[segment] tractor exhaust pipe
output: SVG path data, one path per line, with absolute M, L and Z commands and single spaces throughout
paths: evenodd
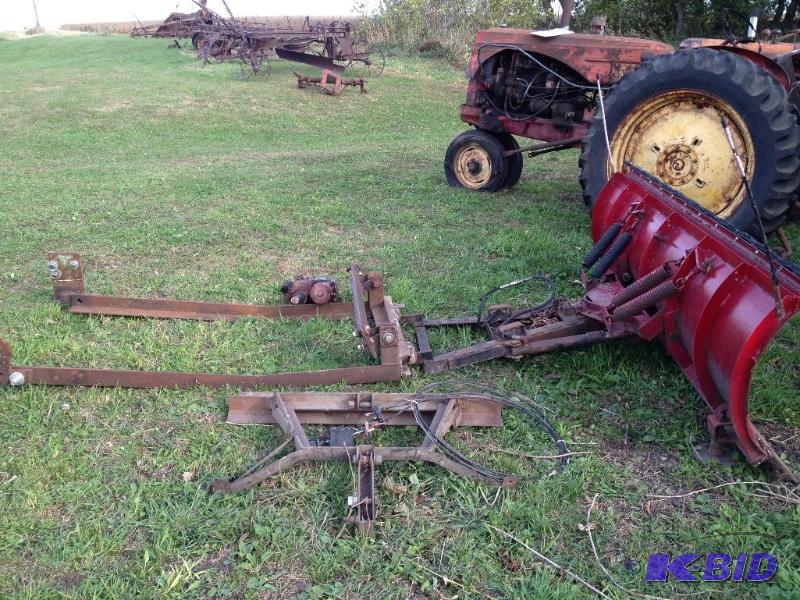
M 574 7 L 574 0 L 561 0 L 562 12 L 559 22 L 559 26 L 563 28 L 567 28 L 570 26 L 572 17 L 572 11 Z
M 749 23 L 748 28 L 746 34 L 747 41 L 751 42 L 757 40 L 758 24 L 759 18 L 761 14 L 761 10 L 754 7 L 749 18 Z

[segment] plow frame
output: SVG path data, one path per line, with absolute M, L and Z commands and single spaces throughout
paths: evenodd
M 346 461 L 356 468 L 356 495 L 348 498 L 348 504 L 355 513 L 354 522 L 361 533 L 367 536 L 372 534 L 377 511 L 375 488 L 375 466 L 390 461 L 419 461 L 437 465 L 458 475 L 492 485 L 498 483 L 436 451 L 435 438 L 442 439 L 451 428 L 463 426 L 498 427 L 503 425 L 501 405 L 476 398 L 429 398 L 412 394 L 385 394 L 365 392 L 345 393 L 285 393 L 276 391 L 263 393 L 245 393 L 229 397 L 228 423 L 243 425 L 248 424 L 277 425 L 285 435 L 285 441 L 240 477 L 233 479 L 215 479 L 212 484 L 212 491 L 227 493 L 249 489 L 276 475 L 308 462 Z M 393 446 L 389 447 L 355 442 L 356 435 L 368 438 L 376 427 L 412 425 L 416 423 L 408 408 L 409 402 L 415 402 L 434 435 L 426 435 L 422 443 L 414 447 Z M 310 441 L 303 429 L 302 424 L 360 426 L 357 431 L 352 427 L 331 427 L 328 447 Z M 295 450 L 270 463 L 290 442 Z M 503 487 L 512 488 L 519 482 L 510 476 L 501 482 Z
M 210 387 L 236 386 L 242 389 L 267 386 L 331 385 L 341 383 L 356 384 L 399 380 L 413 354 L 413 349 L 403 336 L 398 310 L 384 291 L 383 276 L 378 273 L 364 273 L 356 263 L 351 264 L 350 275 L 353 302 L 335 302 L 319 305 L 311 304 L 261 305 L 212 303 L 207 302 L 123 297 L 85 294 L 82 259 L 78 253 L 50 252 L 48 256 L 48 269 L 52 278 L 55 298 L 68 311 L 76 314 L 168 319 L 231 321 L 245 317 L 306 320 L 317 317 L 332 320 L 354 319 L 354 336 L 363 338 L 360 349 L 368 351 L 380 364 L 332 369 L 257 375 L 247 375 L 73 368 L 16 366 L 11 364 L 11 350 L 9 344 L 0 339 L 0 376 L 3 382 L 51 385 L 72 385 L 98 387 L 165 388 L 186 388 L 200 385 Z
M 427 319 L 421 314 L 402 315 L 385 291 L 380 273 L 365 273 L 354 262 L 349 269 L 353 303 L 254 305 L 90 295 L 85 293 L 81 256 L 73 253 L 50 253 L 48 265 L 56 298 L 70 313 L 168 319 L 234 320 L 243 317 L 306 319 L 317 317 L 334 320 L 354 319 L 354 334 L 379 365 L 265 375 L 232 375 L 12 366 L 9 344 L 0 341 L 0 384 L 31 384 L 139 387 L 237 386 L 243 390 L 266 386 L 298 386 L 397 381 L 416 363 L 428 373 L 437 373 L 502 358 L 514 359 L 637 336 L 645 340 L 660 339 L 711 411 L 706 421 L 711 437 L 708 456 L 719 459 L 733 443 L 751 464 L 769 463 L 796 479 L 750 422 L 748 400 L 753 367 L 770 340 L 800 308 L 800 268 L 776 258 L 779 288 L 772 287 L 765 250 L 746 234 L 737 231 L 629 163 L 627 172 L 615 174 L 601 194 L 593 218 L 593 236 L 597 244 L 583 260 L 581 278 L 586 294 L 575 302 L 558 299 L 543 310 L 514 311 L 509 305 L 489 307 L 493 320 L 482 321 L 479 316 L 448 319 Z M 428 330 L 440 327 L 473 327 L 481 330 L 490 339 L 436 355 L 431 346 Z M 416 348 L 403 337 L 402 323 L 415 329 Z M 714 341 L 715 332 L 725 336 L 724 343 Z

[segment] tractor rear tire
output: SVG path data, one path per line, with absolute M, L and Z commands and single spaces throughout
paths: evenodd
M 746 167 L 759 213 L 768 232 L 782 224 L 800 186 L 800 128 L 785 90 L 772 76 L 749 60 L 729 52 L 709 49 L 687 49 L 654 58 L 620 80 L 605 98 L 605 117 L 614 165 L 619 171 L 626 160 L 635 163 L 737 228 L 760 236 L 757 216 L 751 205 L 721 124 L 722 114 L 728 119 L 737 150 Z M 612 168 L 608 157 L 602 112 L 599 106 L 582 145 L 579 163 L 584 199 L 591 207 L 610 176 Z
M 506 148 L 502 142 L 493 134 L 483 130 L 477 129 L 461 133 L 453 140 L 447 150 L 444 165 L 445 174 L 448 184 L 454 187 L 462 187 L 473 191 L 494 192 L 505 186 L 509 170 L 509 161 L 504 155 Z
M 517 153 L 507 157 L 508 163 L 508 172 L 503 187 L 512 187 L 517 184 L 521 176 L 523 168 L 523 153 Z M 492 134 L 500 140 L 506 151 L 513 150 L 519 150 L 520 147 L 514 136 L 507 132 L 492 132 Z

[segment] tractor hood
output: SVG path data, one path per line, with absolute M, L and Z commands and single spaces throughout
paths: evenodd
M 668 44 L 656 41 L 634 38 L 573 33 L 569 32 L 557 35 L 546 36 L 539 32 L 526 29 L 493 28 L 478 32 L 474 43 L 473 55 L 470 67 L 470 78 L 476 73 L 480 64 L 495 54 L 511 47 L 518 48 L 530 53 L 549 57 L 565 64 L 573 69 L 589 83 L 594 83 L 599 79 L 601 84 L 609 85 L 617 81 L 626 73 L 634 69 L 645 59 L 661 54 L 674 52 L 674 48 Z

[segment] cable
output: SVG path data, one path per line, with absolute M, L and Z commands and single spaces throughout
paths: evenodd
M 531 307 L 527 307 L 516 312 L 504 320 L 501 324 L 502 325 L 514 320 L 542 310 L 552 305 L 556 298 L 557 294 L 557 289 L 555 283 L 549 276 L 543 275 L 533 275 L 518 280 L 512 281 L 494 288 L 483 294 L 479 300 L 476 317 L 476 327 L 489 326 L 493 319 L 493 315 L 487 315 L 486 321 L 481 320 L 488 298 L 493 294 L 499 291 L 519 286 L 534 281 L 542 282 L 548 285 L 549 291 L 548 297 L 542 302 Z
M 772 252 L 769 246 L 768 239 L 758 207 L 743 163 L 736 149 L 730 129 L 728 120 L 725 115 L 721 115 L 721 122 L 727 141 L 732 153 L 745 187 L 752 208 L 755 214 L 758 223 L 768 262 L 775 301 L 776 312 L 779 319 L 783 319 L 785 315 L 781 294 L 779 281 L 776 267 L 773 259 Z
M 489 47 L 514 50 L 519 52 L 535 63 L 541 68 L 553 75 L 569 86 L 585 90 L 590 90 L 594 92 L 595 89 L 593 85 L 588 85 L 576 83 L 568 79 L 536 58 L 519 46 L 508 44 L 488 43 L 480 46 L 477 51 L 477 59 L 479 64 L 481 63 L 480 54 L 483 49 Z M 603 89 L 609 89 L 607 87 Z
M 560 89 L 560 82 L 558 82 L 555 87 L 552 94 L 546 104 L 538 110 L 523 117 L 522 118 L 514 117 L 509 113 L 508 106 L 510 96 L 506 94 L 504 97 L 504 104 L 503 109 L 507 118 L 513 121 L 526 121 L 541 114 L 551 106 L 556 98 Z M 523 104 L 524 100 L 522 101 L 517 108 Z M 494 104 L 490 101 L 495 108 L 497 108 Z M 527 95 L 527 88 L 526 93 Z
M 511 394 L 489 385 L 456 380 L 448 382 L 440 382 L 429 384 L 421 388 L 407 401 L 421 430 L 432 439 L 441 452 L 451 459 L 486 478 L 492 479 L 500 483 L 517 477 L 475 462 L 443 439 L 435 435 L 430 426 L 423 418 L 419 409 L 419 402 L 432 400 L 445 401 L 455 398 L 474 399 L 489 401 L 520 411 L 528 417 L 554 441 L 559 455 L 568 455 L 569 451 L 564 441 L 539 407 L 530 399 L 520 394 Z M 562 472 L 569 463 L 569 456 L 564 456 L 558 459 L 557 471 Z M 438 388 L 444 388 L 443 392 L 431 393 Z

